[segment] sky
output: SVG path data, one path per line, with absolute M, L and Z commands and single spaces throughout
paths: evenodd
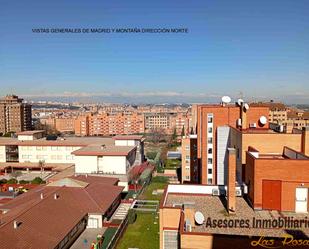
M 239 0 L 195 0 L 191 1 L 173 0 L 144 1 L 138 0 L 61 0 L 45 1 L 39 0 L 17 1 L 0 0 L 0 96 L 10 93 L 15 93 L 27 99 L 65 98 L 115 102 L 204 102 L 219 101 L 221 95 L 229 95 L 233 98 L 242 97 L 249 100 L 267 100 L 272 99 L 289 103 L 309 103 L 309 0 L 261 0 L 257 1 Z M 31 30 L 37 28 L 53 29 L 62 28 L 187 28 L 189 33 L 153 33 L 35 33 Z

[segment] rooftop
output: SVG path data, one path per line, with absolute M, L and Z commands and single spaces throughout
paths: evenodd
M 0 232 L 2 236 L 0 248 L 55 248 L 76 225 L 89 213 L 94 213 L 104 214 L 115 200 L 116 200 L 124 188 L 110 184 L 110 179 L 100 177 L 101 180 L 92 178 L 93 183 L 80 184 L 80 187 L 68 187 L 59 182 L 59 186 L 41 186 L 17 197 L 0 207 L 1 210 L 9 210 L 7 213 L 0 215 L 1 221 L 0 228 Z M 18 226 L 15 230 L 13 225 L 14 220 L 18 221 Z M 62 222 L 55 222 L 55 220 L 60 221 Z M 54 195 L 57 196 L 56 200 Z
M 253 210 L 243 197 L 236 197 L 236 213 L 229 216 L 226 210 L 226 198 L 224 197 L 204 195 L 191 193 L 168 193 L 167 191 L 165 202 L 163 203 L 163 207 L 170 207 L 177 206 L 181 204 L 184 205 L 184 209 L 188 208 L 196 212 L 198 211 L 202 213 L 205 219 L 202 225 L 197 225 L 191 217 L 183 217 L 184 221 L 189 219 L 192 226 L 192 232 L 232 235 L 259 236 L 278 237 L 282 237 L 282 235 L 288 233 L 288 229 L 282 228 L 268 228 L 254 227 L 254 220 L 268 220 L 272 221 L 280 217 L 284 219 L 289 217 L 295 219 L 306 219 L 306 214 L 285 213 L 276 211 L 257 211 Z M 225 220 L 236 223 L 235 220 L 248 220 L 249 227 L 240 227 L 240 224 L 230 227 L 211 227 L 207 225 L 207 219 L 215 220 Z M 309 228 L 303 228 L 302 232 L 309 236 Z
M 33 135 L 41 133 L 45 133 L 45 130 L 35 130 L 31 131 L 24 131 L 16 133 L 16 135 Z
M 80 149 L 73 152 L 71 153 L 78 156 L 127 156 L 130 152 L 134 150 L 136 148 L 133 146 L 105 146 L 99 145 L 101 146 L 90 146 L 84 147 Z

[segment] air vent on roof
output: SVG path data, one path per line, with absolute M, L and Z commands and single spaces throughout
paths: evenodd
M 219 189 L 213 189 L 212 191 L 212 195 L 215 196 L 219 196 L 220 194 L 220 193 Z
M 249 128 L 256 128 L 257 127 L 256 123 L 250 123 L 249 126 Z
M 239 118 L 237 121 L 237 126 L 240 127 L 242 126 L 242 120 Z
M 246 102 L 244 105 L 244 109 L 245 111 L 249 110 L 249 106 Z
M 54 198 L 56 201 L 59 197 L 55 192 L 54 197 Z

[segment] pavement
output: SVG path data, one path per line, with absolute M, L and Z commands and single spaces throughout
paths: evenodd
M 74 243 L 70 248 L 71 249 L 87 249 L 91 248 L 91 243 L 96 240 L 97 235 L 103 235 L 103 234 L 107 228 L 105 227 L 101 228 L 86 228 Z

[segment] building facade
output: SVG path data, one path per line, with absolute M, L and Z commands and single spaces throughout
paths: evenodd
M 18 132 L 22 131 L 31 130 L 32 126 L 31 105 L 24 103 L 22 99 L 17 96 L 13 95 L 7 95 L 6 97 L 0 100 L 0 133 L 4 134 L 10 132 Z

